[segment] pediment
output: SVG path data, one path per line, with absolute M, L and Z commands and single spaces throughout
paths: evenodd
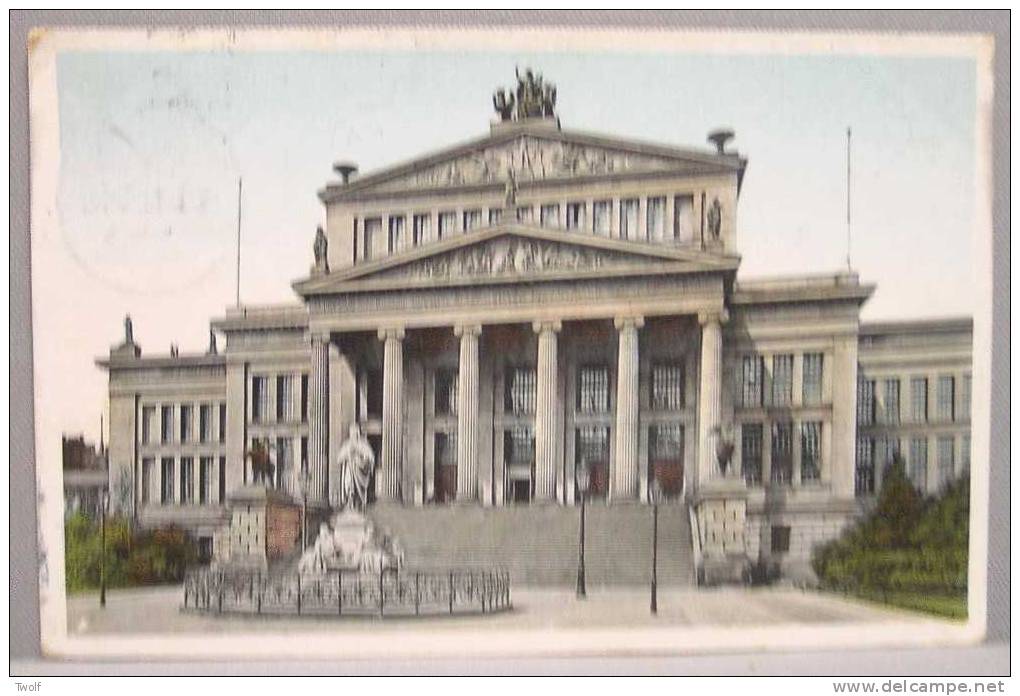
M 360 288 L 404 287 L 553 280 L 574 277 L 595 277 L 625 273 L 688 272 L 735 269 L 737 260 L 733 257 L 642 243 L 581 236 L 573 233 L 517 226 L 485 230 L 394 255 L 381 260 L 299 283 L 296 288 L 304 294 L 320 294 Z
M 522 131 L 488 136 L 367 175 L 346 186 L 329 186 L 324 195 L 380 194 L 462 187 L 497 185 L 512 186 L 544 181 L 638 173 L 674 172 L 689 173 L 731 171 L 742 172 L 745 162 L 736 155 L 723 155 L 559 130 L 526 129 Z

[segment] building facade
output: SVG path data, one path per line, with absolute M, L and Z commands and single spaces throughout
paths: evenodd
M 916 482 L 928 490 L 968 462 L 970 321 L 860 324 L 860 310 L 874 290 L 851 273 L 741 281 L 737 206 L 747 160 L 727 148 L 728 133 L 713 133 L 714 148 L 687 149 L 567 131 L 549 109 L 537 113 L 504 111 L 486 136 L 358 178 L 353 164 L 335 165 L 340 178 L 319 191 L 326 213 L 309 276 L 293 283 L 299 301 L 287 306 L 232 308 L 210 325 L 226 342 L 203 355 L 143 356 L 131 333 L 99 363 L 110 372 L 110 476 L 128 481 L 122 506 L 145 525 L 176 523 L 208 539 L 228 520 L 227 498 L 256 479 L 248 453 L 257 440 L 273 452 L 273 487 L 320 510 L 336 504 L 338 453 L 353 423 L 361 427 L 377 455 L 372 504 L 504 506 L 576 504 L 579 481 L 587 481 L 587 495 L 611 506 L 647 503 L 653 495 L 692 507 L 700 517 L 695 542 L 705 552 L 806 561 L 814 544 L 838 533 L 880 485 L 881 462 L 901 447 Z M 914 387 L 924 391 L 924 418 L 919 420 Z

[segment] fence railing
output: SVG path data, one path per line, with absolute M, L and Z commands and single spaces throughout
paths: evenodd
M 183 589 L 183 609 L 216 614 L 225 613 L 326 616 L 431 616 L 449 614 L 494 613 L 511 609 L 510 574 L 504 570 L 492 571 L 408 572 L 388 569 L 375 573 L 338 571 L 332 573 L 275 575 L 257 571 L 198 569 L 186 573 Z

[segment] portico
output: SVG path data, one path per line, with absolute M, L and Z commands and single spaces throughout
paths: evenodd
M 330 408 L 338 408 L 341 434 L 352 421 L 360 424 L 377 450 L 376 501 L 418 505 L 445 503 L 500 505 L 519 503 L 573 503 L 576 466 L 590 467 L 593 494 L 614 503 L 648 500 L 649 482 L 657 476 L 670 496 L 689 491 L 713 471 L 712 434 L 721 410 L 721 322 L 725 316 L 724 289 L 732 281 L 736 260 L 613 240 L 582 239 L 565 233 L 512 224 L 467 234 L 428 250 L 393 255 L 382 262 L 296 283 L 309 306 L 311 398 L 311 453 L 340 446 L 320 439 L 329 432 Z M 330 457 L 308 459 L 316 482 L 327 478 Z M 324 392 L 319 391 L 323 374 L 337 376 Z M 340 371 L 330 368 L 330 353 L 345 365 Z M 505 265 L 502 274 L 490 270 L 501 259 Z

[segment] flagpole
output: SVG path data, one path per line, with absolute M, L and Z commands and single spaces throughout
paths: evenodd
M 237 220 L 236 258 L 236 306 L 240 308 L 240 279 L 241 257 L 241 228 L 242 206 L 242 178 L 239 176 L 238 183 Z
M 846 260 L 848 273 L 851 272 L 851 171 L 851 127 L 848 125 L 846 133 L 847 140 L 846 175 L 846 219 L 847 233 Z

